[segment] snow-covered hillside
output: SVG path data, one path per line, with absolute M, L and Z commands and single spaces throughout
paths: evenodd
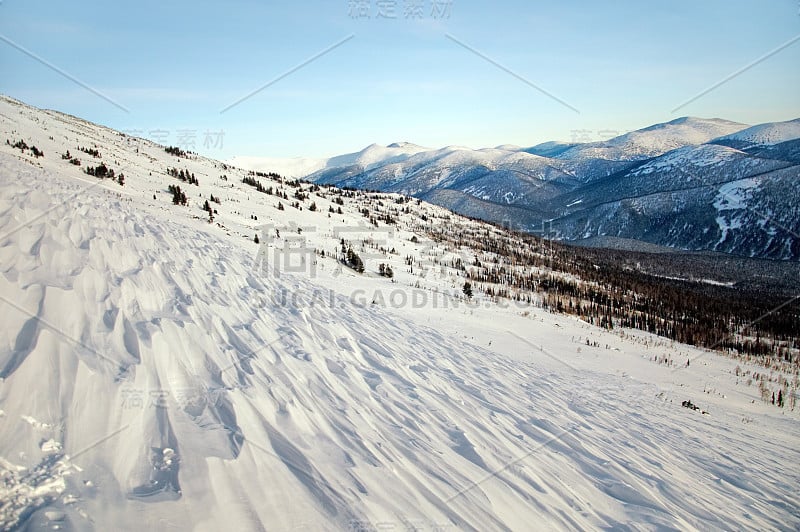
M 598 159 L 621 161 L 648 159 L 681 147 L 703 144 L 717 137 L 744 129 L 747 125 L 720 119 L 703 119 L 691 117 L 682 117 L 666 123 L 658 124 L 642 129 L 630 132 L 606 141 L 582 144 L 560 154 L 558 158 L 567 160 Z
M 788 121 L 762 124 L 751 127 L 735 133 L 723 136 L 713 140 L 714 143 L 732 145 L 740 149 L 761 146 L 769 146 L 800 138 L 800 118 Z
M 608 331 L 525 304 L 496 301 L 479 294 L 469 303 L 462 296 L 460 271 L 447 265 L 457 256 L 469 261 L 473 251 L 435 242 L 413 229 L 420 217 L 452 216 L 438 206 L 408 201 L 396 225 L 367 224 L 359 210 L 369 201 L 399 202 L 400 196 L 346 198 L 306 187 L 309 199 L 282 199 L 241 183 L 247 172 L 207 158 L 166 154 L 163 147 L 56 113 L 42 111 L 0 98 L 0 302 L 3 318 L 0 336 L 0 528 L 83 530 L 421 530 L 635 529 L 797 529 L 800 525 L 796 496 L 800 457 L 798 411 L 765 403 L 752 379 L 765 368 L 627 329 Z M 337 261 L 342 239 L 356 247 L 367 265 L 361 275 Z M 104 162 L 125 182 L 87 176 L 84 169 Z M 188 196 L 187 206 L 175 205 L 168 186 L 178 184 Z M 178 168 L 197 178 L 197 186 L 169 176 L 166 169 Z M 44 152 L 43 158 L 11 146 L 19 140 Z M 379 276 L 379 264 L 390 265 L 393 277 Z M 214 219 L 201 208 L 213 196 Z M 290 194 L 296 188 L 263 181 Z M 69 150 L 80 166 L 61 157 Z

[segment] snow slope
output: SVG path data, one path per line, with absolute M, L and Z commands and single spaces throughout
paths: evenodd
M 582 144 L 560 154 L 557 158 L 572 160 L 578 159 L 639 160 L 651 158 L 682 147 L 702 144 L 722 135 L 737 132 L 747 127 L 746 125 L 721 119 L 705 119 L 690 117 L 683 117 L 674 120 L 627 133 L 606 141 Z
M 459 298 L 458 272 L 444 267 L 441 258 L 470 250 L 446 250 L 411 231 L 413 216 L 444 212 L 423 203 L 395 229 L 362 226 L 357 203 L 347 202 L 343 215 L 327 217 L 328 198 L 314 196 L 320 210 L 275 209 L 275 199 L 239 183 L 243 172 L 200 158 L 180 161 L 200 177 L 187 208 L 172 205 L 164 189 L 175 181 L 163 169 L 178 163 L 160 147 L 144 141 L 131 145 L 120 134 L 62 115 L 34 110 L 3 99 L 0 103 L 2 135 L 24 137 L 46 151 L 43 160 L 0 145 L 0 305 L 3 315 L 0 346 L 0 528 L 56 526 L 65 530 L 216 529 L 256 530 L 505 529 L 796 529 L 800 524 L 796 501 L 800 432 L 797 413 L 762 403 L 729 359 L 632 331 L 606 331 L 529 306 L 491 302 L 479 296 L 469 305 Z M 399 253 L 373 253 L 362 276 L 325 257 L 300 254 L 301 268 L 285 266 L 298 226 L 311 249 L 336 249 L 340 239 L 381 238 Z M 126 186 L 89 177 L 57 157 L 76 144 L 98 146 L 107 162 L 126 171 Z M 212 193 L 223 197 L 215 224 L 208 223 L 196 202 Z M 428 270 L 411 272 L 403 266 L 405 254 L 427 258 Z M 392 281 L 375 275 L 377 261 L 390 263 L 397 274 Z M 265 228 L 260 247 L 251 238 L 263 223 L 281 227 L 280 238 Z M 689 399 L 708 414 L 680 407 Z M 741 372 L 760 369 L 741 362 Z
M 735 133 L 723 136 L 713 140 L 714 143 L 733 145 L 739 149 L 773 145 L 800 138 L 800 118 L 788 121 L 762 124 L 751 127 Z

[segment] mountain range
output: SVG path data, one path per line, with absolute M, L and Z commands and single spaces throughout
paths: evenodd
M 455 145 L 433 150 L 409 143 L 396 143 L 385 147 L 374 144 L 358 152 L 326 159 L 306 160 L 297 175 L 316 183 L 400 193 L 420 198 L 462 214 L 551 238 L 595 246 L 648 248 L 647 243 L 675 250 L 717 251 L 744 256 L 786 260 L 800 260 L 800 213 L 797 199 L 800 195 L 800 119 L 750 126 L 725 120 L 685 117 L 627 133 L 606 141 L 586 143 L 549 142 L 526 148 L 510 146 L 476 150 Z M 240 159 L 235 162 L 256 169 L 286 167 L 276 160 Z

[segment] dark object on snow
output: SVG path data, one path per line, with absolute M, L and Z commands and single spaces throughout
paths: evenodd
M 692 403 L 692 402 L 688 400 L 685 400 L 681 403 L 683 407 L 688 408 L 695 411 L 700 410 L 703 415 L 708 415 L 709 413 L 708 411 L 702 410 L 697 406 Z
M 688 408 L 694 410 L 699 410 L 699 408 L 690 401 L 689 400 L 685 400 L 681 403 L 683 407 Z

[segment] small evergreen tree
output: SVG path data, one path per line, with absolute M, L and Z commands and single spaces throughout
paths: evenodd
M 384 276 L 382 277 L 392 278 L 393 276 L 393 271 L 390 265 L 381 263 L 379 266 L 379 275 Z
M 473 294 L 472 287 L 470 282 L 466 281 L 463 286 L 462 291 L 464 295 L 468 300 L 472 298 Z
M 345 258 L 347 265 L 359 273 L 364 273 L 365 269 L 362 259 L 359 256 L 352 248 L 353 247 L 348 247 Z

